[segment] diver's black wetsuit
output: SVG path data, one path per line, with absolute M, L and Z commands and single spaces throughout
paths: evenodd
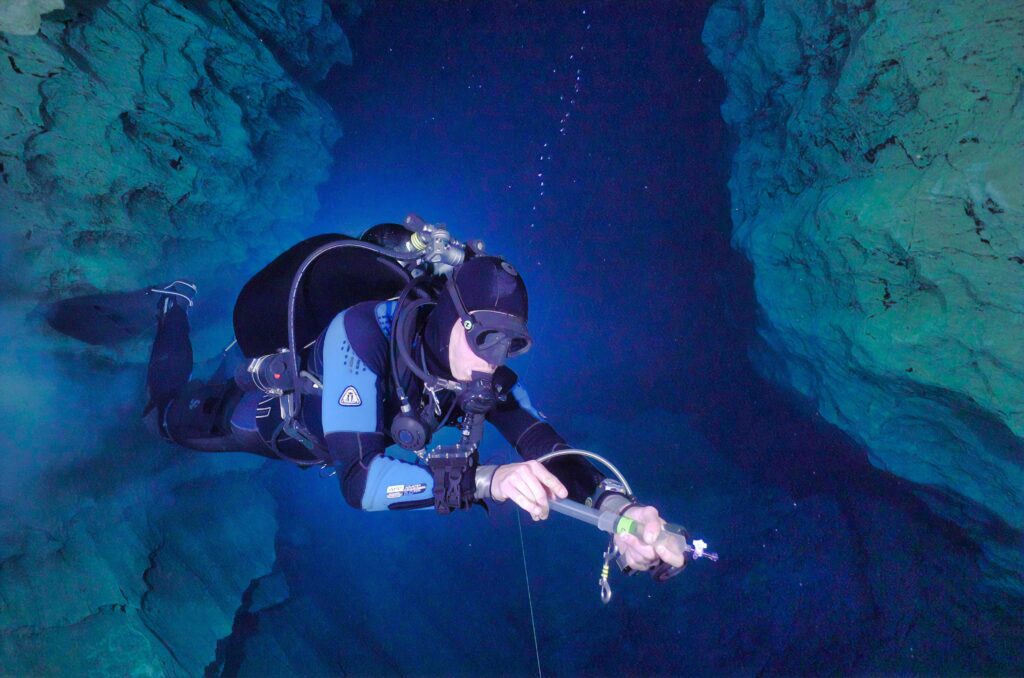
M 371 301 L 358 304 L 338 315 L 303 352 L 303 368 L 323 379 L 328 408 L 320 396 L 304 396 L 300 420 L 321 443 L 327 454 L 309 450 L 284 434 L 279 437 L 279 449 L 290 457 L 318 461 L 336 468 L 343 495 L 351 506 L 364 509 L 399 508 L 402 502 L 383 498 L 386 489 L 389 498 L 395 486 L 421 487 L 411 479 L 420 467 L 383 457 L 386 448 L 394 443 L 389 433 L 391 422 L 398 412 L 398 401 L 390 374 L 387 303 Z M 167 439 L 190 448 L 205 451 L 245 451 L 277 459 L 268 442 L 282 419 L 277 399 L 258 392 L 244 393 L 227 374 L 209 382 L 184 382 L 192 368 L 192 353 L 188 335 L 188 320 L 183 306 L 174 306 L 161 317 L 148 375 L 152 410 L 147 420 Z M 494 376 L 506 398 L 487 414 L 487 420 L 494 425 L 526 461 L 570 445 L 536 412 L 512 371 L 502 366 Z M 580 457 L 561 457 L 545 464 L 567 487 L 571 499 L 582 501 L 592 494 L 604 476 Z M 346 415 L 334 401 L 351 380 L 366 379 L 357 398 L 373 406 L 371 421 L 346 427 L 336 421 L 335 414 Z M 411 403 L 426 401 L 435 412 L 448 413 L 441 425 L 453 425 L 462 414 L 452 392 L 438 391 L 436 403 L 423 390 L 422 382 L 413 378 L 409 392 Z M 342 372 L 325 370 L 325 353 L 345 352 Z M 325 436 L 323 413 L 332 418 Z M 373 469 L 372 489 L 366 485 Z M 421 488 L 415 494 L 430 497 Z M 428 353 L 422 359 L 433 363 Z M 345 333 L 341 344 L 338 332 Z

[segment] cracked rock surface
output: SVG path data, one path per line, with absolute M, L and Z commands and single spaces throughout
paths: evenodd
M 5 540 L 21 534 L 20 543 L 8 545 L 0 569 L 0 650 L 4 657 L 3 675 L 55 675 L 67 670 L 124 675 L 146 673 L 172 675 L 199 675 L 212 654 L 218 638 L 229 633 L 235 607 L 249 580 L 271 570 L 274 558 L 272 545 L 276 527 L 269 495 L 246 472 L 199 479 L 171 487 L 164 500 L 151 503 L 142 498 L 117 508 L 105 502 L 66 518 L 53 518 L 54 534 L 30 525 L 4 529 Z
M 229 306 L 245 277 L 267 261 L 270 249 L 297 238 L 317 211 L 316 185 L 326 177 L 341 127 L 312 87 L 334 64 L 350 62 L 349 46 L 331 11 L 345 11 L 345 2 L 175 2 L 168 0 L 69 0 L 5 3 L 0 14 L 0 263 L 5 273 L 0 308 L 1 369 L 6 380 L 0 451 L 0 675 L 200 675 L 215 658 L 218 641 L 228 636 L 249 584 L 273 573 L 277 520 L 260 459 L 234 455 L 195 455 L 150 437 L 140 422 L 150 333 L 119 349 L 85 347 L 44 328 L 36 307 L 45 301 L 94 290 L 128 290 L 184 275 L 200 282 L 200 298 L 192 318 L 197 358 L 218 353 L 231 338 Z M 256 602 L 267 607 L 289 592 L 271 577 Z
M 757 359 L 763 373 L 811 398 L 822 415 L 865 445 L 879 467 L 934 489 L 926 498 L 938 511 L 968 526 L 984 545 L 993 580 L 1024 593 L 1021 531 L 1024 527 L 1024 231 L 1024 5 L 1018 0 L 979 3 L 962 0 L 937 4 L 895 0 L 851 2 L 722 0 L 712 8 L 703 35 L 710 59 L 725 76 L 729 92 L 721 112 L 738 139 L 730 183 L 735 244 L 753 261 L 757 299 L 763 311 Z
M 61 296 L 93 289 L 128 289 L 184 275 L 200 280 L 219 280 L 240 268 L 250 273 L 267 248 L 296 238 L 318 209 L 315 188 L 328 174 L 331 146 L 341 135 L 333 112 L 308 86 L 335 64 L 352 60 L 348 44 L 326 3 L 230 2 L 183 3 L 166 0 L 82 1 L 45 15 L 38 35 L 0 34 L 0 184 L 2 265 L 20 273 L 7 284 L 10 293 Z

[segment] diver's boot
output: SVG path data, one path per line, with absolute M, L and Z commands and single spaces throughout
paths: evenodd
M 187 304 L 187 308 L 194 306 L 194 300 L 197 293 L 197 286 L 190 281 L 178 279 L 166 285 L 150 288 L 149 293 L 156 295 L 161 298 L 163 302 L 160 306 L 161 314 L 166 313 L 169 309 L 169 302 L 173 301 L 180 304 Z
M 158 416 L 161 420 L 167 406 L 189 380 L 193 365 L 193 353 L 189 333 L 190 329 L 187 310 L 193 306 L 197 288 L 192 282 L 177 280 L 165 286 L 152 288 L 150 292 L 158 297 L 157 308 L 157 332 L 151 352 L 147 375 L 147 389 L 149 400 L 143 412 L 144 418 L 152 409 L 157 408 Z

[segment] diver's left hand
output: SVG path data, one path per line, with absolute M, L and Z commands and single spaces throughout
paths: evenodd
M 637 506 L 626 510 L 625 516 L 634 519 L 643 526 L 643 540 L 631 534 L 615 534 L 614 544 L 631 569 L 639 571 L 647 570 L 655 566 L 659 561 L 663 561 L 675 567 L 682 567 L 684 563 L 684 555 L 678 547 L 678 540 L 665 540 L 655 545 L 662 528 L 666 521 L 660 518 L 658 510 L 651 506 Z

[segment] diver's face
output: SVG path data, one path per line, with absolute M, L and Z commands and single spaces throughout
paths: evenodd
M 460 320 L 456 320 L 451 331 L 449 345 L 449 361 L 453 376 L 457 381 L 469 382 L 473 371 L 493 374 L 497 366 L 490 364 L 475 354 L 469 345 L 465 330 L 462 325 Z

